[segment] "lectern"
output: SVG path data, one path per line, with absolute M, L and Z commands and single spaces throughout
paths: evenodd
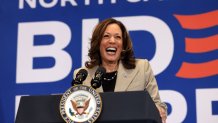
M 102 100 L 103 105 L 102 106 L 102 111 L 99 117 L 96 121 L 96 123 L 152 123 L 161 123 L 161 119 L 158 111 L 153 101 L 147 91 L 134 91 L 130 92 L 110 92 L 100 93 Z M 15 123 L 64 123 L 64 121 L 61 116 L 59 110 L 59 103 L 61 99 L 61 95 L 48 95 L 44 96 L 25 96 L 21 97 L 20 103 Z

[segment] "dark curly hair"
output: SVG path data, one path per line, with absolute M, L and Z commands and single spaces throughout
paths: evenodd
M 135 59 L 133 49 L 132 42 L 128 33 L 124 25 L 119 21 L 112 18 L 110 18 L 102 21 L 96 26 L 94 31 L 92 35 L 91 42 L 91 46 L 89 50 L 88 57 L 89 55 L 90 59 L 89 61 L 86 61 L 85 66 L 88 68 L 92 68 L 95 66 L 100 65 L 102 64 L 100 52 L 100 43 L 103 37 L 103 35 L 108 25 L 112 24 L 116 24 L 121 28 L 123 41 L 123 51 L 122 51 L 120 60 L 121 60 L 123 64 L 126 69 L 131 69 L 135 68 Z

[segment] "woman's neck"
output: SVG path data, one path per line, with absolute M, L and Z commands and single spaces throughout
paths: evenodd
M 112 72 L 117 71 L 118 67 L 118 62 L 116 63 L 103 63 L 102 65 L 106 70 L 107 74 L 108 73 Z

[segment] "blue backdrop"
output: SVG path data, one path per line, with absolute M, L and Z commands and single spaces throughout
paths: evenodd
M 197 1 L 191 0 L 187 1 L 171 0 L 81 0 L 0 0 L 0 123 L 7 123 L 14 122 L 19 101 L 19 97 L 23 95 L 43 95 L 63 93 L 71 86 L 72 76 L 74 69 L 81 67 L 86 59 L 90 36 L 95 25 L 100 21 L 107 18 L 112 17 L 119 19 L 126 25 L 132 38 L 136 57 L 149 59 L 153 69 L 158 83 L 162 100 L 167 103 L 169 115 L 167 120 L 172 123 L 179 122 L 193 123 L 218 122 L 218 51 L 218 0 Z

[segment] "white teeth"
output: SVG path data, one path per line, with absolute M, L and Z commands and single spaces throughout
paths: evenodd
M 105 49 L 108 51 L 116 51 L 116 48 L 114 48 L 110 47 L 110 48 Z

